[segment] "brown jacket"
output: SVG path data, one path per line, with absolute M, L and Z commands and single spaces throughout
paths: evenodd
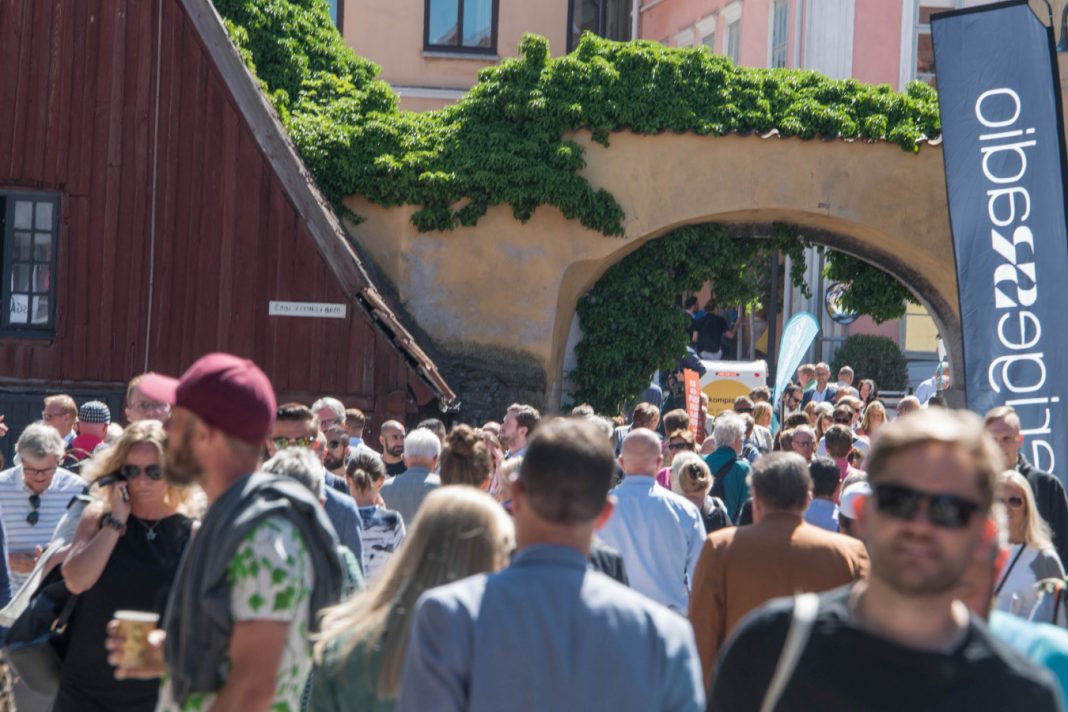
M 858 540 L 805 523 L 800 515 L 784 512 L 768 512 L 758 524 L 720 530 L 710 535 L 704 545 L 697 565 L 689 602 L 689 617 L 694 628 L 705 679 L 706 689 L 710 689 L 716 658 L 728 636 L 743 617 L 769 600 L 802 592 L 821 592 L 844 585 L 867 575 L 869 562 L 865 546 Z

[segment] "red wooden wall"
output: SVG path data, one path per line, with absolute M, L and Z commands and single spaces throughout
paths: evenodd
M 396 348 L 372 327 L 366 314 L 347 299 L 258 145 L 225 84 L 177 0 L 0 0 L 0 187 L 60 192 L 61 217 L 58 247 L 57 330 L 54 341 L 0 339 L 0 380 L 43 384 L 120 383 L 145 369 L 146 357 L 149 370 L 178 374 L 202 353 L 222 349 L 251 357 L 267 371 L 281 397 L 307 398 L 331 393 L 384 419 L 387 395 L 401 391 L 424 402 L 431 396 Z M 345 320 L 267 317 L 269 300 L 349 303 L 349 316 Z M 154 157 L 156 162 L 155 269 L 150 269 Z M 158 152 L 156 156 L 156 70 L 159 61 Z M 163 8 L 162 44 L 156 45 L 158 13 Z M 149 315 L 148 301 L 150 272 L 154 278 L 154 304 Z

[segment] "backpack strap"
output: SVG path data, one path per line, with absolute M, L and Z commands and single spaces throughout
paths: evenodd
M 787 636 L 772 678 L 759 712 L 773 712 L 793 674 L 808 642 L 812 628 L 818 612 L 819 600 L 815 593 L 803 593 L 795 596 L 794 610 Z

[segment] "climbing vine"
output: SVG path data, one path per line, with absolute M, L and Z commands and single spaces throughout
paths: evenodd
M 509 204 L 516 218 L 525 222 L 541 204 L 555 206 L 566 216 L 607 235 L 623 235 L 624 211 L 613 196 L 590 185 L 578 172 L 585 164 L 584 149 L 567 135 L 583 128 L 607 146 L 612 131 L 697 133 L 701 135 L 777 131 L 785 136 L 884 139 L 915 151 L 924 138 L 938 134 L 940 127 L 934 89 L 915 82 L 903 93 L 850 80 L 833 80 L 812 71 L 737 67 L 727 58 L 702 49 L 671 49 L 653 41 L 611 42 L 587 33 L 570 55 L 551 58 L 545 38 L 525 35 L 517 56 L 481 71 L 477 85 L 461 101 L 442 110 L 417 114 L 397 110 L 397 99 L 387 85 L 374 79 L 379 68 L 350 51 L 330 20 L 325 0 L 215 0 L 233 40 L 264 85 L 297 147 L 327 197 L 340 209 L 343 197 L 355 193 L 383 206 L 410 204 L 422 206 L 411 218 L 420 230 L 446 230 L 475 223 L 491 206 Z
M 590 130 L 594 140 L 608 146 L 612 132 L 724 134 L 776 131 L 784 136 L 886 140 L 912 152 L 940 131 L 936 94 L 929 85 L 913 82 L 903 93 L 850 80 L 833 80 L 812 71 L 739 67 L 703 48 L 677 50 L 651 41 L 611 42 L 586 33 L 573 53 L 551 59 L 545 38 L 525 35 L 517 55 L 479 73 L 479 81 L 459 103 L 441 110 L 417 114 L 401 111 L 391 87 L 377 79 L 379 67 L 351 52 L 334 25 L 325 0 L 214 0 L 232 39 L 267 95 L 320 188 L 340 213 L 359 221 L 343 204 L 344 197 L 356 193 L 381 206 L 418 205 L 411 221 L 423 232 L 474 224 L 493 206 L 508 205 L 517 220 L 527 221 L 539 206 L 554 206 L 565 216 L 607 236 L 623 236 L 625 213 L 615 197 L 581 177 L 585 150 L 569 136 L 575 131 Z M 681 229 L 624 259 L 581 301 L 579 311 L 587 335 L 579 347 L 578 394 L 602 407 L 616 406 L 639 391 L 655 368 L 668 366 L 685 346 L 683 314 L 674 311 L 673 296 L 712 280 L 723 302 L 748 303 L 759 298 L 757 278 L 771 249 L 782 249 L 803 265 L 800 242 L 781 228 L 769 242 L 730 238 L 720 226 Z M 892 279 L 866 264 L 834 255 L 830 267 L 838 280 L 851 282 L 845 306 L 891 319 L 909 295 Z M 795 268 L 795 285 L 803 274 Z

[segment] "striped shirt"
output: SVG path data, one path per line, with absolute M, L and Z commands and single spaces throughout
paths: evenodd
M 47 548 L 53 532 L 66 510 L 72 498 L 83 491 L 85 485 L 81 478 L 62 468 L 57 469 L 48 488 L 41 494 L 36 525 L 30 525 L 27 518 L 33 510 L 29 499 L 33 492 L 24 483 L 22 465 L 0 472 L 0 518 L 3 524 L 8 552 L 13 553 L 32 553 L 36 546 Z M 10 571 L 12 592 L 19 589 L 29 575 Z

